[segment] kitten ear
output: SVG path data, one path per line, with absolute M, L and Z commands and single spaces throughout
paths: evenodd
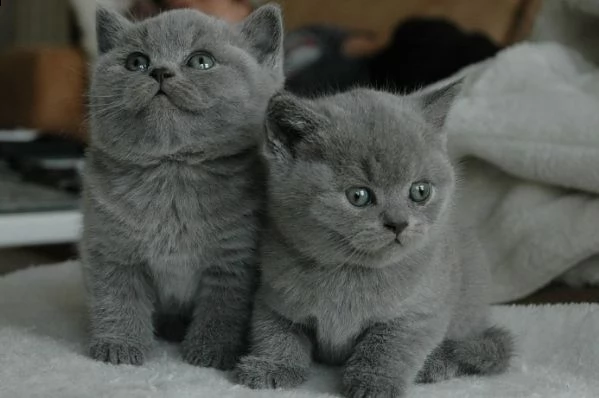
M 280 7 L 278 5 L 268 4 L 257 9 L 241 23 L 241 34 L 250 46 L 252 53 L 256 58 L 260 64 L 275 69 L 282 69 L 283 61 L 283 21 Z
M 423 110 L 426 120 L 439 131 L 442 130 L 445 125 L 447 117 L 455 99 L 460 92 L 463 86 L 463 78 L 456 79 L 451 78 L 432 85 L 408 96 L 418 101 L 419 107 Z
M 98 7 L 96 11 L 96 29 L 97 33 L 98 49 L 101 54 L 108 52 L 116 45 L 122 34 L 125 30 L 132 26 L 132 23 L 123 16 L 115 11 L 102 7 Z
M 295 155 L 295 148 L 299 142 L 307 138 L 318 131 L 326 122 L 323 116 L 317 113 L 310 104 L 303 100 L 288 93 L 283 92 L 273 96 L 268 105 L 266 117 L 266 131 L 267 135 L 266 150 L 275 155 L 287 157 Z

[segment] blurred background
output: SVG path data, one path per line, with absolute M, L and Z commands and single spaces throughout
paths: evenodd
M 131 19 L 140 20 L 172 8 L 195 8 L 233 23 L 238 22 L 264 1 L 258 0 L 2 0 L 0 7 L 0 274 L 25 266 L 53 263 L 75 257 L 80 221 L 78 207 L 82 161 L 87 139 L 86 112 L 86 90 L 90 65 L 96 56 L 94 14 L 96 2 L 115 8 Z M 504 48 L 527 38 L 543 0 L 281 0 L 287 28 L 285 65 L 288 89 L 299 95 L 311 95 L 338 91 L 361 84 L 406 92 L 449 76 L 464 67 L 491 57 Z

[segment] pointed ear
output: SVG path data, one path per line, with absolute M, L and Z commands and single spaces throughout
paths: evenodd
M 241 23 L 240 29 L 241 34 L 249 45 L 252 53 L 256 58 L 260 64 L 275 69 L 282 69 L 283 61 L 283 24 L 281 11 L 279 6 L 272 4 L 260 7 L 255 11 Z
M 98 49 L 101 54 L 108 52 L 116 45 L 122 34 L 125 30 L 132 26 L 132 23 L 119 13 L 100 6 L 96 11 L 96 25 L 98 45 Z
M 438 130 L 442 130 L 445 125 L 448 114 L 453 103 L 462 88 L 463 78 L 453 79 L 451 78 L 427 87 L 415 93 L 409 95 L 408 97 L 417 101 L 424 114 L 427 121 Z
M 270 101 L 268 106 L 266 118 L 266 131 L 267 135 L 266 146 L 266 151 L 278 157 L 295 157 L 297 144 L 303 140 L 308 139 L 325 125 L 326 121 L 325 117 L 317 112 L 310 103 L 288 93 L 278 93 Z

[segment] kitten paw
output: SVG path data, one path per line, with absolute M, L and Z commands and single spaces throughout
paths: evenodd
M 435 359 L 426 362 L 423 368 L 419 372 L 416 378 L 415 382 L 421 384 L 426 384 L 435 383 L 451 379 L 458 375 L 458 364 L 448 359 L 447 360 Z
M 141 365 L 144 361 L 144 354 L 142 350 L 137 347 L 125 344 L 109 342 L 97 342 L 90 345 L 89 352 L 91 357 L 96 360 L 109 363 L 116 365 L 122 364 L 135 365 Z
M 227 340 L 223 341 L 220 339 L 212 339 L 205 336 L 196 336 L 190 337 L 189 335 L 182 343 L 183 359 L 190 364 L 201 367 L 209 367 L 221 370 L 230 370 L 234 368 L 242 352 L 242 348 L 239 342 L 230 342 Z
M 237 367 L 235 375 L 237 382 L 253 389 L 293 388 L 301 384 L 307 379 L 308 373 L 308 369 L 300 367 L 291 366 L 278 362 L 253 356 L 248 356 L 241 359 Z
M 374 374 L 362 372 L 346 372 L 343 378 L 344 392 L 344 396 L 348 398 L 400 398 L 405 396 L 406 392 L 406 386 L 397 381 L 386 377 Z
M 237 362 L 239 355 L 239 351 L 228 347 L 218 346 L 209 347 L 204 345 L 196 346 L 188 346 L 183 348 L 183 356 L 185 361 L 194 366 L 215 368 L 221 370 L 231 370 Z
M 414 382 L 421 384 L 441 382 L 458 376 L 459 370 L 459 364 L 455 357 L 455 351 L 457 344 L 454 340 L 445 340 L 431 352 L 425 361 Z
M 404 392 L 396 389 L 396 388 L 388 386 L 386 387 L 382 386 L 370 387 L 351 386 L 345 389 L 344 396 L 348 398 L 400 398 L 405 396 Z

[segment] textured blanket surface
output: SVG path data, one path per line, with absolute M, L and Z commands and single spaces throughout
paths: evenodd
M 578 53 L 563 45 L 551 43 L 540 44 L 526 43 L 505 50 L 468 77 L 464 91 L 454 104 L 448 119 L 448 145 L 453 157 L 463 162 L 463 194 L 457 203 L 461 219 L 473 222 L 491 264 L 494 278 L 493 300 L 497 303 L 516 299 L 531 293 L 578 264 L 594 262 L 599 268 L 599 202 L 599 70 Z
M 176 345 L 158 344 L 145 365 L 140 367 L 108 365 L 91 360 L 85 354 L 86 324 L 84 295 L 78 263 L 72 263 L 29 269 L 0 278 L 0 398 L 54 397 L 67 398 L 103 397 L 112 398 L 164 397 L 169 398 L 205 398 L 279 397 L 286 398 L 331 397 L 338 396 L 339 370 L 315 367 L 312 379 L 299 389 L 288 391 L 254 391 L 235 385 L 228 373 L 193 367 L 182 362 Z M 599 307 L 591 305 L 530 307 L 497 307 L 493 315 L 497 322 L 516 332 L 519 354 L 508 374 L 487 378 L 463 378 L 432 385 L 415 386 L 410 392 L 410 397 L 481 398 L 551 397 L 594 398 L 599 397 L 599 382 L 597 376 L 599 369 Z

